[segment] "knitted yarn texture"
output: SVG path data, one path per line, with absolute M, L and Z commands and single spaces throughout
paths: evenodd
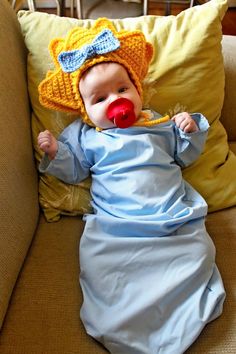
M 146 41 L 145 37 L 141 31 L 130 31 L 122 30 L 118 32 L 115 28 L 111 21 L 105 18 L 100 18 L 94 22 L 93 26 L 89 29 L 80 27 L 76 27 L 69 31 L 65 38 L 56 38 L 51 41 L 49 45 L 49 50 L 55 66 L 54 70 L 47 73 L 46 78 L 39 84 L 39 99 L 41 104 L 50 109 L 66 112 L 80 114 L 84 122 L 93 126 L 86 112 L 79 90 L 79 82 L 83 74 L 90 68 L 98 63 L 107 62 L 113 62 L 118 63 L 124 66 L 128 72 L 141 97 L 142 97 L 142 81 L 147 73 L 149 65 L 153 55 L 153 47 L 150 43 Z

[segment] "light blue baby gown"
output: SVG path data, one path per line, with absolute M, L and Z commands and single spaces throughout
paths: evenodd
M 207 206 L 204 200 L 182 177 L 181 168 L 190 164 L 199 156 L 203 147 L 209 126 L 206 119 L 200 114 L 192 114 L 200 129 L 198 132 L 186 134 L 171 121 L 150 127 L 131 127 L 127 129 L 113 128 L 99 132 L 78 120 L 65 129 L 59 139 L 59 149 L 55 159 L 50 162 L 46 155 L 40 164 L 40 171 L 51 174 L 69 183 L 77 183 L 86 177 L 91 173 L 92 179 L 91 195 L 94 214 L 84 216 L 86 223 L 80 246 L 80 262 L 81 272 L 80 279 L 84 300 L 81 310 L 81 318 L 88 333 L 102 343 L 113 354 L 181 354 L 191 345 L 206 324 L 221 314 L 225 295 L 223 284 L 215 262 L 215 248 L 205 229 L 204 217 L 207 213 Z

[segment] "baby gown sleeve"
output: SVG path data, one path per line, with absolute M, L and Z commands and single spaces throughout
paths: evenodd
M 182 167 L 186 167 L 192 163 L 198 158 L 202 151 L 204 147 L 206 139 L 209 126 L 207 119 L 203 115 L 199 113 L 195 113 L 190 115 L 196 123 L 199 129 L 197 132 L 190 133 L 186 133 L 176 126 L 175 125 L 176 141 L 175 155 L 174 157 L 176 162 Z
M 90 166 L 87 160 L 84 152 L 81 143 L 83 136 L 89 128 L 83 124 L 80 120 L 76 120 L 66 128 L 58 138 L 58 151 L 54 159 L 52 160 L 49 159 L 47 154 L 45 154 L 39 166 L 39 172 L 46 173 L 52 175 L 65 182 L 71 184 L 76 184 L 84 179 L 89 176 L 90 172 Z

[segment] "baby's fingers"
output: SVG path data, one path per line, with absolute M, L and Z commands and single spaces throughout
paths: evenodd
M 47 152 L 47 151 L 50 147 L 52 139 L 51 137 L 51 133 L 49 131 L 45 131 L 40 133 L 39 133 L 37 141 L 38 141 L 38 145 L 40 148 L 41 149 L 45 152 Z
M 185 115 L 181 114 L 178 114 L 174 116 L 173 115 L 172 120 L 175 122 L 176 126 L 182 130 L 184 130 L 187 124 L 188 124 L 188 120 L 187 120 Z
M 45 149 L 50 147 L 50 142 L 47 140 L 43 141 L 39 141 L 38 144 L 41 149 Z
M 199 129 L 197 125 L 194 120 L 192 120 L 187 123 L 184 129 L 185 134 L 186 133 L 192 133 L 198 131 Z
M 180 129 L 186 133 L 188 133 L 192 132 L 192 126 L 191 122 L 190 122 L 186 120 L 185 122 L 184 120 L 180 126 Z
M 176 126 L 186 133 L 191 133 L 199 130 L 197 125 L 190 115 L 186 112 L 183 112 L 173 116 L 172 120 L 175 122 Z

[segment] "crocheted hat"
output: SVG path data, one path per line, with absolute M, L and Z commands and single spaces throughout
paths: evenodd
M 48 71 L 46 78 L 39 84 L 39 99 L 41 104 L 48 108 L 65 112 L 80 113 L 84 122 L 93 126 L 86 112 L 79 90 L 79 82 L 84 72 L 89 68 L 101 62 L 114 62 L 119 63 L 126 68 L 141 97 L 142 97 L 142 81 L 146 75 L 153 53 L 153 48 L 151 44 L 147 42 L 141 31 L 130 31 L 122 30 L 118 32 L 110 21 L 104 17 L 96 20 L 93 26 L 89 29 L 78 27 L 71 30 L 65 38 L 57 38 L 51 41 L 49 48 L 55 67 L 55 71 Z

